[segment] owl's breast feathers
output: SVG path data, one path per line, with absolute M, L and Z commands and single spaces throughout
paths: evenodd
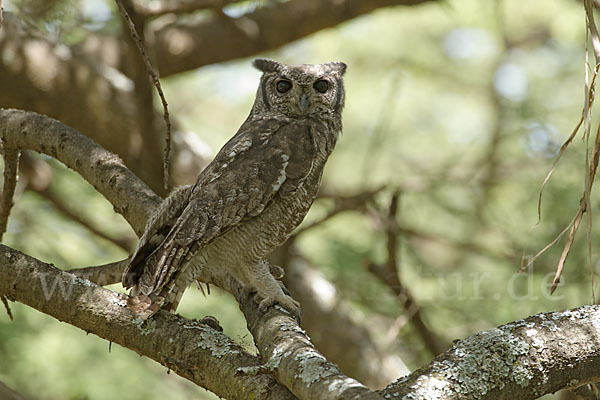
M 265 119 L 249 118 L 219 152 L 213 161 L 202 171 L 193 187 L 177 191 L 166 200 L 149 222 L 123 278 L 123 283 L 126 288 L 134 287 L 132 295 L 159 293 L 196 251 L 238 226 L 261 216 L 264 210 L 274 202 L 281 201 L 295 195 L 308 177 L 318 174 L 317 185 L 324 164 L 336 141 L 338 132 L 332 131 L 327 124 L 311 119 L 303 121 L 280 118 Z M 309 203 L 313 201 L 317 188 L 311 188 Z

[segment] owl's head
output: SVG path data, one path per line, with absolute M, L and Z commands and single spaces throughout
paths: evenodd
M 256 59 L 253 63 L 254 67 L 263 72 L 253 109 L 253 113 L 270 113 L 284 115 L 290 117 L 321 116 L 325 114 L 333 114 L 339 116 L 343 108 L 345 95 L 342 77 L 346 69 L 346 64 L 339 62 L 333 62 L 322 64 L 285 65 L 272 60 L 264 59 Z

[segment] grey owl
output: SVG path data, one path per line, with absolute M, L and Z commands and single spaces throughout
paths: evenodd
M 252 64 L 263 73 L 251 112 L 236 134 L 226 143 L 213 160 L 200 174 L 195 184 L 175 190 L 150 219 L 123 276 L 123 286 L 131 288 L 129 305 L 145 319 L 162 307 L 174 312 L 185 289 L 194 281 L 216 284 L 233 278 L 247 290 L 254 293 L 261 312 L 276 302 L 295 316 L 300 316 L 299 303 L 286 294 L 271 273 L 265 257 L 284 242 L 304 218 L 316 196 L 325 163 L 334 147 L 342 128 L 341 116 L 345 95 L 342 77 L 346 69 L 345 63 L 335 62 L 316 65 L 286 65 L 267 59 L 256 59 Z

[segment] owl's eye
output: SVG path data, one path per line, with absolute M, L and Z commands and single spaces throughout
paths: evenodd
M 276 87 L 278 92 L 281 93 L 285 93 L 289 91 L 292 87 L 292 83 L 288 80 L 281 80 L 277 82 Z
M 322 79 L 317 81 L 313 84 L 313 88 L 318 92 L 321 93 L 325 93 L 329 88 L 329 82 L 326 80 Z

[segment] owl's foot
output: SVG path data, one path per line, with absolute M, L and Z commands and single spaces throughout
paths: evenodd
M 245 276 L 244 289 L 247 293 L 251 293 L 255 292 L 254 300 L 259 306 L 259 311 L 266 312 L 269 307 L 277 303 L 299 321 L 301 318 L 300 304 L 291 297 L 281 282 L 276 280 L 273 275 L 274 271 L 279 276 L 283 276 L 283 268 L 270 265 L 267 261 L 263 260 L 254 265 L 248 267 L 248 275 Z
M 255 302 L 259 305 L 259 311 L 265 313 L 268 309 L 270 307 L 275 304 L 278 304 L 291 314 L 295 318 L 299 321 L 301 320 L 301 314 L 300 303 L 288 295 L 282 293 L 273 295 L 263 296 L 259 293 L 256 293 L 254 297 Z
M 290 296 L 291 298 L 291 294 L 290 292 L 281 280 L 276 280 L 276 281 L 279 285 L 284 294 Z

